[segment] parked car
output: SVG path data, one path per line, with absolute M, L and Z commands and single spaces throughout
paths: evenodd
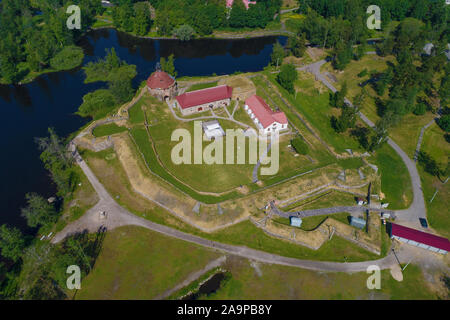
M 419 218 L 420 223 L 423 228 L 428 228 L 428 224 L 426 219 L 424 218 Z

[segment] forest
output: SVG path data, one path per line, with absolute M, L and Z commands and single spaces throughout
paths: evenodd
M 78 39 L 88 30 L 95 20 L 95 16 L 102 12 L 101 0 L 5 0 L 0 3 L 0 83 L 19 83 L 31 75 L 37 75 L 46 71 L 55 71 L 71 69 L 80 65 L 84 56 L 82 49 L 75 45 Z M 77 4 L 81 10 L 81 29 L 69 30 L 65 24 L 70 15 L 65 12 L 69 4 Z

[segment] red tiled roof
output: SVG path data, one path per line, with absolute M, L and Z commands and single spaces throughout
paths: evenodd
M 415 241 L 419 243 L 425 244 L 443 250 L 450 251 L 450 242 L 448 239 L 431 234 L 403 226 L 397 224 L 391 223 L 391 233 L 392 235 Z
M 147 86 L 152 89 L 167 89 L 173 85 L 175 81 L 170 75 L 163 71 L 155 71 L 147 80 Z
M 214 87 L 203 89 L 185 93 L 176 97 L 176 99 L 180 105 L 182 109 L 190 108 L 191 107 L 213 102 L 226 99 L 231 99 L 232 95 L 233 88 L 226 85 L 222 85 Z
M 256 4 L 256 1 L 244 0 L 242 0 L 247 10 L 248 8 L 249 10 L 249 4 Z M 234 2 L 234 0 L 226 0 L 226 6 L 230 8 L 230 6 L 231 8 Z
M 258 119 L 263 127 L 266 128 L 273 124 L 275 122 L 282 124 L 287 124 L 288 122 L 285 114 L 280 111 L 274 112 L 267 104 L 262 98 L 256 95 L 253 95 L 244 102 L 252 111 Z

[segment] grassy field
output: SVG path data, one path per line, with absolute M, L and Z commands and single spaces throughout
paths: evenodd
M 419 116 L 412 114 L 405 115 L 397 126 L 391 129 L 389 133 L 390 137 L 405 151 L 410 158 L 413 158 L 417 144 L 417 143 L 422 127 L 431 121 L 437 115 L 430 113 L 432 112 L 427 112 L 425 115 Z M 442 139 L 444 143 L 445 142 L 442 134 Z M 440 147 L 435 149 L 441 149 Z
M 369 290 L 366 285 L 368 274 L 364 272 L 350 274 L 344 273 L 324 273 L 283 266 L 262 264 L 258 264 L 258 272 L 247 260 L 235 258 L 227 263 L 226 267 L 233 276 L 217 292 L 205 298 L 210 299 L 295 299 L 356 299 L 360 300 L 369 299 L 398 299 L 402 300 L 415 299 L 437 299 L 436 295 L 430 290 L 419 267 L 411 265 L 405 270 L 403 282 L 398 282 L 392 278 L 388 270 L 382 271 L 381 284 L 381 290 Z
M 130 226 L 116 229 L 108 232 L 103 243 L 102 250 L 91 273 L 82 282 L 81 288 L 75 295 L 75 299 L 151 299 L 173 287 L 183 280 L 191 273 L 201 269 L 210 261 L 219 257 L 219 253 L 156 233 L 139 227 Z M 201 298 L 214 299 L 436 299 L 435 294 L 430 291 L 420 269 L 414 265 L 410 265 L 404 272 L 404 282 L 394 281 L 388 271 L 382 271 L 381 290 L 370 291 L 366 286 L 368 274 L 364 272 L 350 274 L 342 273 L 316 272 L 297 268 L 259 263 L 252 266 L 248 260 L 237 257 L 229 257 L 223 267 L 231 274 L 231 279 L 223 284 L 215 294 Z
M 83 155 L 96 175 L 112 196 L 124 207 L 143 218 L 209 239 L 236 245 L 241 245 L 260 250 L 295 258 L 337 261 L 344 261 L 343 256 L 347 256 L 347 261 L 359 261 L 376 259 L 380 257 L 338 237 L 334 237 L 332 241 L 328 242 L 317 251 L 269 236 L 249 221 L 245 221 L 216 232 L 207 234 L 187 225 L 164 210 L 133 192 L 121 165 L 117 158 L 111 157 L 111 151 L 106 150 L 100 153 L 94 153 L 84 150 Z
M 108 232 L 105 238 L 101 252 L 92 271 L 82 282 L 82 288 L 77 292 L 76 299 L 151 299 L 176 285 L 190 274 L 202 268 L 210 261 L 219 257 L 219 253 L 182 241 L 167 237 L 139 227 L 130 226 L 116 229 Z
M 413 197 L 412 189 L 410 177 L 406 167 L 399 156 L 397 154 L 389 145 L 385 144 L 375 152 L 375 163 L 378 167 L 381 174 L 381 189 L 385 196 L 384 202 L 390 202 L 389 209 L 403 209 L 409 206 Z M 373 163 L 373 160 L 369 159 L 369 162 Z
M 338 134 L 335 131 L 331 126 L 331 117 L 338 110 L 330 106 L 329 101 L 329 92 L 321 93 L 314 87 L 314 78 L 306 78 L 301 82 L 297 84 L 301 86 L 296 96 L 290 94 L 277 83 L 273 75 L 268 75 L 272 85 L 276 86 L 278 89 L 289 102 L 313 127 L 320 136 L 325 141 L 334 148 L 336 152 L 341 153 L 347 152 L 344 149 L 351 149 L 355 151 L 362 151 L 358 143 L 354 138 L 350 137 L 348 133 Z M 314 93 L 310 95 L 312 86 Z M 302 72 L 299 73 L 301 76 Z M 304 86 L 304 91 L 302 86 Z
M 419 173 L 420 173 L 425 200 L 427 207 L 427 216 L 431 227 L 446 237 L 450 237 L 450 218 L 448 214 L 448 200 L 450 197 L 450 182 L 443 184 L 441 180 L 426 173 L 420 165 L 418 165 Z M 421 149 L 422 150 L 428 153 L 438 162 L 441 167 L 445 168 L 448 162 L 450 154 L 450 144 L 445 140 L 443 131 L 435 123 L 425 131 Z M 432 202 L 430 203 L 431 199 L 437 190 L 437 193 Z M 446 180 L 445 176 L 441 179 Z
M 126 127 L 120 126 L 114 123 L 109 123 L 111 124 L 107 124 L 96 127 L 93 131 L 93 136 L 98 137 L 109 136 L 114 134 L 126 131 L 127 129 Z

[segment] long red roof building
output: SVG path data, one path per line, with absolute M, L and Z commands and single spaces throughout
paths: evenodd
M 221 85 L 216 87 L 208 88 L 185 93 L 176 97 L 176 99 L 182 109 L 185 109 L 205 104 L 227 99 L 231 99 L 233 90 L 233 88 L 229 86 L 225 85 Z
M 446 253 L 450 250 L 450 242 L 448 239 L 418 230 L 403 226 L 397 224 L 391 223 L 391 229 L 390 231 L 391 237 L 397 238 L 398 240 L 430 250 L 435 252 Z

